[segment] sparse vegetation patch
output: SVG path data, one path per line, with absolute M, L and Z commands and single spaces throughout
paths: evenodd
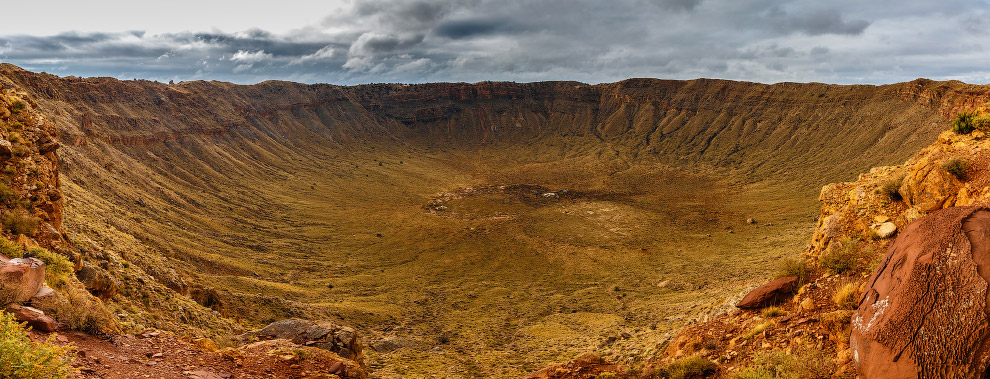
M 72 365 L 75 350 L 72 346 L 59 346 L 55 341 L 56 336 L 52 335 L 46 340 L 42 342 L 35 342 L 30 339 L 21 325 L 14 320 L 11 314 L 4 312 L 0 312 L 0 378 L 10 379 L 59 378 L 66 378 L 74 372 Z
M 19 211 L 9 212 L 3 215 L 2 220 L 3 225 L 14 234 L 22 234 L 30 236 L 35 233 L 39 225 L 39 220 L 36 216 L 29 214 L 25 211 Z
M 859 247 L 859 243 L 851 238 L 845 238 L 831 242 L 820 258 L 820 266 L 826 271 L 832 274 L 840 274 L 861 268 L 863 254 Z
M 691 356 L 686 358 L 682 358 L 674 361 L 661 370 L 661 377 L 673 379 L 681 379 L 700 378 L 709 376 L 716 372 L 717 366 L 714 362 L 700 356 Z
M 970 163 L 967 159 L 963 158 L 952 158 L 944 162 L 942 166 L 943 170 L 951 174 L 960 180 L 965 180 L 968 176 L 971 167 Z

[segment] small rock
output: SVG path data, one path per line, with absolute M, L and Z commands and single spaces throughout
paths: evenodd
M 6 160 L 12 158 L 12 145 L 9 141 L 4 139 L 0 139 L 0 160 Z
M 746 221 L 747 224 L 756 224 L 756 220 L 753 218 L 748 218 Z
M 749 309 L 761 308 L 778 303 L 786 299 L 792 295 L 798 280 L 797 276 L 791 276 L 777 279 L 761 286 L 755 289 L 749 293 L 736 305 L 738 308 Z
M 895 224 L 891 222 L 885 222 L 875 229 L 875 231 L 878 237 L 884 239 L 892 237 L 897 231 L 897 228 Z
M 187 376 L 188 379 L 224 379 L 220 375 L 207 371 L 200 370 L 198 371 L 184 371 L 183 374 Z
M 205 351 L 212 352 L 218 351 L 219 349 L 215 342 L 208 338 L 196 338 L 192 340 L 194 345 L 201 349 Z

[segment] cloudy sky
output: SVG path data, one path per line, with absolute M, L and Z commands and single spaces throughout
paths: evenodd
M 632 77 L 686 79 L 704 77 L 766 82 L 891 83 L 919 78 L 954 79 L 980 84 L 990 82 L 990 0 L 781 0 L 275 0 L 255 1 L 175 0 L 144 3 L 131 0 L 18 2 L 16 16 L 0 19 L 0 61 L 60 75 L 138 78 L 162 81 L 203 79 L 250 83 L 271 79 L 342 84 L 385 82 L 576 80 L 591 83 L 610 82 Z

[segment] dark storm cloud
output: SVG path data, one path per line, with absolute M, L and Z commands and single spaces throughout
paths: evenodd
M 620 0 L 605 2 L 594 0 L 359 0 L 312 25 L 302 25 L 295 31 L 277 34 L 257 28 L 239 32 L 202 31 L 155 34 L 137 32 L 67 33 L 50 36 L 0 35 L 0 59 L 29 69 L 65 75 L 108 76 L 162 80 L 217 79 L 244 83 L 273 79 L 334 83 L 511 80 L 571 80 L 601 82 L 633 77 L 693 78 L 712 77 L 768 82 L 785 81 L 818 81 L 844 83 L 891 82 L 926 77 L 984 82 L 990 79 L 990 69 L 984 68 L 990 54 L 987 2 L 980 0 L 911 0 L 891 2 L 784 0 Z
M 471 37 L 488 35 L 507 30 L 508 22 L 504 20 L 472 19 L 474 20 L 454 20 L 442 23 L 434 29 L 434 33 L 439 36 L 455 39 L 461 39 Z
M 844 20 L 839 12 L 834 9 L 818 10 L 799 15 L 789 15 L 777 8 L 768 16 L 774 19 L 777 27 L 786 32 L 793 31 L 797 31 L 812 35 L 834 34 L 855 35 L 861 34 L 871 23 L 865 20 Z

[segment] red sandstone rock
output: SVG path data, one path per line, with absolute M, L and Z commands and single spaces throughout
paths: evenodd
M 990 209 L 974 207 L 957 207 L 937 211 L 908 225 L 890 247 L 886 256 L 869 280 L 858 310 L 853 316 L 850 343 L 854 360 L 861 378 L 984 378 L 990 361 L 990 305 L 988 287 L 990 276 Z
M 776 279 L 753 290 L 744 297 L 736 306 L 739 308 L 749 309 L 760 308 L 776 304 L 792 296 L 793 292 L 798 281 L 797 276 L 793 276 Z
M 40 310 L 31 307 L 14 304 L 11 304 L 6 307 L 5 311 L 14 315 L 15 319 L 21 322 L 25 322 L 35 330 L 48 333 L 49 332 L 53 332 L 57 329 L 57 325 L 54 319 L 46 315 Z
M 18 303 L 27 301 L 39 291 L 44 283 L 45 267 L 43 262 L 34 258 L 14 258 L 0 263 L 0 305 L 12 303 Z

